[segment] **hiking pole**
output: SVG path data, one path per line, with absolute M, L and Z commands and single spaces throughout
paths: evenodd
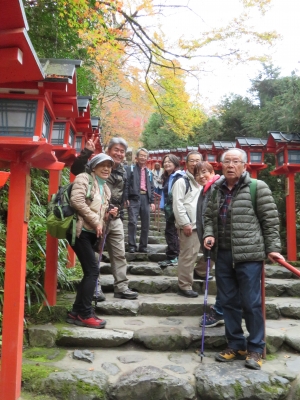
M 107 235 L 108 233 L 110 223 L 112 219 L 111 213 L 110 215 L 109 213 L 107 223 L 105 229 L 104 234 L 103 234 L 99 243 L 99 254 L 98 261 L 99 275 L 100 273 L 100 263 L 102 259 L 102 255 L 103 253 Z M 95 303 L 95 307 L 97 307 L 98 296 L 99 292 L 99 276 L 96 281 L 95 294 L 94 293 Z M 110 205 L 108 210 L 109 210 L 115 207 L 112 205 L 111 205 Z
M 201 364 L 204 356 L 204 343 L 205 335 L 206 315 L 207 304 L 208 290 L 208 282 L 209 280 L 210 266 L 211 250 L 208 250 L 207 253 L 207 265 L 206 272 L 205 291 L 204 296 L 203 315 L 202 331 L 201 350 L 200 354 L 201 360 Z M 209 245 L 212 243 L 209 241 L 206 243 Z

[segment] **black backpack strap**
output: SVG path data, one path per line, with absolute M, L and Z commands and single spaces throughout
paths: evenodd
M 183 177 L 185 181 L 186 187 L 185 196 L 190 188 L 190 191 L 192 191 L 192 186 L 191 188 L 190 180 L 187 175 L 184 175 Z

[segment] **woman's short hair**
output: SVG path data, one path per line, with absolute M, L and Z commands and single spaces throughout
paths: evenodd
M 200 171 L 204 169 L 211 173 L 215 171 L 214 170 L 212 166 L 209 162 L 205 161 L 202 161 L 197 163 L 194 169 L 194 175 L 195 175 L 200 172 Z

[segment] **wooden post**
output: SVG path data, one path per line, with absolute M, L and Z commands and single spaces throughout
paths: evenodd
M 58 239 L 51 236 L 47 233 L 46 244 L 46 257 L 45 280 L 44 287 L 47 297 L 48 304 L 52 306 L 56 304 L 57 288 L 57 275 L 58 253 Z M 60 171 L 49 171 L 49 201 L 53 193 L 57 192 L 60 181 Z
M 2 332 L 2 361 L 0 387 L 0 398 L 4 400 L 15 400 L 19 398 L 21 389 L 21 378 L 23 335 L 24 304 L 25 290 L 26 266 L 27 244 L 27 236 L 30 202 L 30 170 L 28 164 L 23 162 L 11 162 L 10 166 L 11 170 L 10 181 L 8 207 L 7 236 L 6 241 L 6 257 L 4 291 L 3 321 Z
M 295 176 L 294 172 L 288 172 L 286 184 L 287 184 L 286 191 L 286 215 L 287 237 L 287 257 L 289 261 L 297 261 L 297 250 L 296 227 L 296 223 L 295 200 L 295 185 L 294 176 Z

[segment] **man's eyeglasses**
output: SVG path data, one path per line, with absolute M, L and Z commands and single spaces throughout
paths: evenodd
M 226 160 L 222 162 L 223 165 L 228 166 L 231 164 L 234 164 L 232 165 L 236 166 L 241 163 L 243 163 L 244 165 L 245 162 L 238 160 Z

